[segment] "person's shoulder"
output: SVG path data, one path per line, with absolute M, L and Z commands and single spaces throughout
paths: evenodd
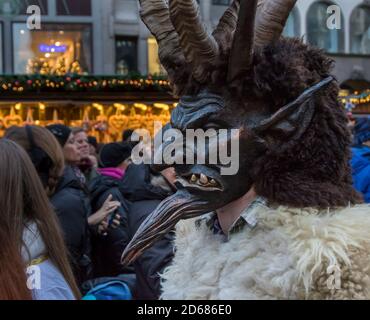
M 36 266 L 39 270 L 39 282 L 35 281 L 35 285 L 32 290 L 33 296 L 35 300 L 76 300 L 71 289 L 61 273 L 49 259 Z

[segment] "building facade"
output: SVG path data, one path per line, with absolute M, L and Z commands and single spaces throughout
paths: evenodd
M 156 43 L 145 26 L 140 20 L 138 0 L 0 0 L 0 74 L 21 74 L 30 73 L 45 63 L 45 72 L 53 68 L 70 68 L 74 61 L 78 61 L 78 68 L 89 74 L 109 75 L 116 74 L 127 74 L 131 72 L 138 72 L 144 75 L 164 72 L 158 60 Z M 370 0 L 298 0 L 296 7 L 290 17 L 284 35 L 302 37 L 306 41 L 323 48 L 336 60 L 335 74 L 341 83 L 351 80 L 370 80 Z M 210 30 L 215 27 L 231 0 L 198 0 L 204 21 Z M 26 23 L 28 17 L 26 7 L 36 4 L 41 8 L 41 30 L 28 30 Z M 340 9 L 339 29 L 330 30 L 327 26 L 327 21 L 330 15 L 327 11 L 331 5 L 337 5 Z

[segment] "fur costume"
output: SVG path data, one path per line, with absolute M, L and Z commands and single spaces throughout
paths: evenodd
M 160 58 L 180 99 L 171 116 L 171 127 L 185 134 L 187 129 L 238 129 L 239 154 L 239 171 L 234 175 L 222 175 L 223 161 L 215 163 L 184 163 L 183 153 L 175 163 L 152 166 L 159 171 L 173 165 L 177 175 L 177 193 L 162 202 L 159 206 L 142 224 L 123 254 L 124 262 L 128 263 L 136 259 L 147 247 L 167 233 L 180 221 L 197 217 L 222 209 L 240 199 L 253 188 L 258 196 L 264 198 L 270 206 L 259 210 L 255 229 L 248 225 L 225 242 L 205 225 L 196 228 L 192 221 L 180 222 L 177 229 L 176 254 L 173 262 L 163 274 L 163 299 L 370 299 L 370 207 L 362 204 L 361 196 L 353 189 L 350 165 L 350 136 L 344 111 L 338 100 L 339 87 L 331 73 L 333 62 L 322 50 L 303 43 L 302 39 L 286 39 L 280 36 L 296 0 L 234 0 L 221 19 L 213 33 L 209 34 L 202 24 L 196 0 L 140 0 L 142 19 L 158 41 Z M 231 146 L 233 139 L 231 134 L 222 144 Z M 190 146 L 195 155 L 202 149 Z M 168 138 L 160 149 L 172 142 Z M 184 142 L 184 150 L 190 147 Z M 208 144 L 210 150 L 215 146 Z
M 223 299 L 227 300 L 242 299 L 370 299 L 370 205 L 359 205 L 331 211 L 322 211 L 314 209 L 294 209 L 282 206 L 262 209 L 258 213 L 258 226 L 253 230 L 247 227 L 243 231 L 231 236 L 230 241 L 224 242 L 210 231 L 203 223 L 197 228 L 193 220 L 180 222 L 177 227 L 176 252 L 172 265 L 167 268 L 162 276 L 163 299 Z M 329 289 L 333 272 L 327 268 L 336 265 L 340 271 L 340 289 Z

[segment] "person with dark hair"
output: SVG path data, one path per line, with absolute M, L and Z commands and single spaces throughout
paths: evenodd
M 73 275 L 67 256 L 67 251 L 57 219 L 49 202 L 45 191 L 33 164 L 24 149 L 14 142 L 7 139 L 0 139 L 0 189 L 4 192 L 0 192 L 0 241 L 1 245 L 0 256 L 0 300 L 73 300 L 81 297 Z M 36 274 L 35 267 L 39 269 L 37 273 L 41 278 L 35 282 L 27 280 L 27 274 Z
M 130 141 L 132 135 L 134 131 L 133 129 L 126 129 L 128 130 L 124 130 L 122 134 L 122 141 L 125 142 Z
M 354 184 L 355 189 L 360 192 L 364 195 L 365 202 L 370 203 L 370 118 L 358 118 L 356 122 L 354 130 L 354 145 L 352 148 L 352 157 L 351 161 Z
M 109 194 L 113 200 L 122 204 L 112 214 L 103 221 L 100 232 L 94 232 L 92 239 L 93 255 L 94 277 L 113 277 L 130 271 L 131 269 L 124 268 L 120 262 L 121 255 L 129 240 L 127 226 L 128 203 L 121 193 L 119 187 L 124 176 L 127 168 L 130 164 L 131 150 L 131 146 L 127 143 L 112 143 L 104 146 L 101 151 L 99 157 L 100 169 L 98 169 L 99 176 L 95 177 L 89 184 L 89 189 L 91 196 L 91 204 L 94 211 L 101 207 Z

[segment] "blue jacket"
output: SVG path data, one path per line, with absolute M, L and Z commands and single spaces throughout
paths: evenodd
M 366 203 L 370 203 L 370 148 L 366 146 L 361 146 L 357 147 L 352 147 L 352 158 L 351 163 L 353 174 L 354 185 L 355 189 L 363 194 Z

